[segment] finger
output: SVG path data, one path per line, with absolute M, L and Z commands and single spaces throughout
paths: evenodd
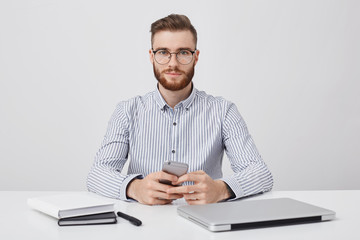
M 185 201 L 190 205 L 199 205 L 206 204 L 206 201 L 204 200 L 194 200 L 190 199 Z
M 188 186 L 184 186 L 172 187 L 168 188 L 166 192 L 169 194 L 187 194 L 191 192 L 195 192 L 199 189 L 197 185 L 186 185 Z
M 170 194 L 163 192 L 157 192 L 156 194 L 157 198 L 161 199 L 170 200 L 174 200 L 182 198 L 184 196 L 181 194 Z
M 206 172 L 202 170 L 198 170 L 198 171 L 191 172 L 191 174 L 195 174 L 199 175 L 206 174 Z
M 168 189 L 172 188 L 173 186 L 170 185 L 162 182 L 158 182 L 156 181 L 154 182 L 153 183 L 153 189 L 159 191 L 167 193 Z
M 187 200 L 203 200 L 205 197 L 203 193 L 198 193 L 194 192 L 196 193 L 187 194 L 183 194 L 184 199 Z
M 183 198 L 182 195 L 164 195 L 164 197 L 160 197 L 157 199 L 171 201 L 177 200 Z
M 198 182 L 202 180 L 203 180 L 203 178 L 204 174 L 200 173 L 202 174 L 196 172 L 193 172 L 186 174 L 180 177 L 179 178 L 177 182 L 175 182 L 175 184 L 179 184 L 183 183 L 187 181 Z
M 169 199 L 175 199 L 182 198 L 183 196 L 182 194 L 172 193 L 167 193 L 167 191 L 170 187 L 171 188 L 173 187 L 171 186 L 157 182 L 158 181 L 153 181 L 151 185 L 151 191 L 148 193 L 150 197 L 156 198 Z
M 175 182 L 178 181 L 178 177 L 174 175 L 161 171 L 160 172 L 156 172 L 154 176 L 156 180 L 161 180 L 159 179 L 167 180 L 171 182 Z

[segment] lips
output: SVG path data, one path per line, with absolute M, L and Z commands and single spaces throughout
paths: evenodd
M 165 72 L 165 74 L 171 75 L 175 76 L 180 75 L 182 74 L 179 72 Z

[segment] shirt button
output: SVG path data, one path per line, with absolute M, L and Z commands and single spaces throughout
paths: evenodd
M 175 122 L 174 121 L 173 126 L 176 126 L 178 124 Z
M 172 153 L 175 153 L 175 150 L 172 150 Z

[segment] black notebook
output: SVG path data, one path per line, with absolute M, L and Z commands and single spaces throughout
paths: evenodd
M 114 224 L 117 222 L 117 218 L 114 212 L 108 212 L 106 213 L 95 214 L 80 216 L 75 217 L 63 218 L 58 220 L 58 225 L 61 226 L 67 226 L 82 225 L 103 224 Z

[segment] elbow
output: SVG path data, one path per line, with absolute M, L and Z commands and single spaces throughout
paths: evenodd
M 274 185 L 274 181 L 273 176 L 269 170 L 267 170 L 266 178 L 264 180 L 264 192 L 268 192 L 271 191 Z
M 91 168 L 90 172 L 88 174 L 86 179 L 86 183 L 87 191 L 91 192 L 95 192 L 94 189 L 93 184 L 92 184 L 94 176 L 93 175 L 93 168 Z

